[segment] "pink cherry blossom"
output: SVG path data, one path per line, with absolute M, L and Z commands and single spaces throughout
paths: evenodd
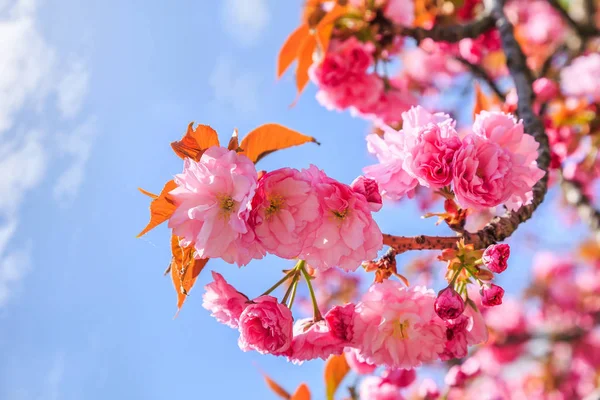
M 363 375 L 367 375 L 373 373 L 377 367 L 377 366 L 369 363 L 364 360 L 357 349 L 353 348 L 346 348 L 344 352 L 345 358 L 349 366 L 355 373 Z
M 414 19 L 415 10 L 414 9 L 414 0 L 388 0 L 387 5 L 384 10 L 384 14 L 387 18 L 391 19 L 394 23 L 405 26 L 412 26 Z
M 239 292 L 232 286 L 228 284 L 221 274 L 213 271 L 212 274 L 214 282 L 209 283 L 205 287 L 206 291 L 203 296 L 203 307 L 211 312 L 212 316 L 222 323 L 233 328 L 237 328 L 239 319 L 249 300 L 246 296 Z
M 431 378 L 425 378 L 420 384 L 417 392 L 419 397 L 423 400 L 433 400 L 437 399 L 440 395 L 440 391 L 436 383 Z
M 502 301 L 504 293 L 504 289 L 501 287 L 492 283 L 488 286 L 484 285 L 481 290 L 482 296 L 482 304 L 485 306 L 491 307 L 502 304 Z
M 405 76 L 398 76 L 388 82 L 388 87 L 384 90 L 383 86 L 375 86 L 379 91 L 379 96 L 374 103 L 369 102 L 358 104 L 350 110 L 354 116 L 356 114 L 373 121 L 378 124 L 392 124 L 401 121 L 403 112 L 407 110 L 418 102 L 417 98 L 411 90 L 409 86 L 410 82 Z
M 383 371 L 381 376 L 385 382 L 390 383 L 400 388 L 409 387 L 416 379 L 416 371 L 413 369 L 387 369 Z
M 474 134 L 487 139 L 501 147 L 510 154 L 511 174 L 506 186 L 507 194 L 510 194 L 510 199 L 506 204 L 509 209 L 518 209 L 521 205 L 528 204 L 532 198 L 532 187 L 544 176 L 544 172 L 537 166 L 536 160 L 538 155 L 537 150 L 539 145 L 532 136 L 525 133 L 522 121 L 517 122 L 512 115 L 499 112 L 483 111 L 476 116 L 473 126 Z
M 463 312 L 465 308 L 465 304 L 460 294 L 455 291 L 452 287 L 449 286 L 439 292 L 434 304 L 434 308 L 437 315 L 444 320 L 451 320 L 459 317 Z
M 559 92 L 559 88 L 557 83 L 547 78 L 543 77 L 534 81 L 532 87 L 536 96 L 536 100 L 542 102 L 547 102 L 551 100 L 557 96 Z
M 330 329 L 326 322 L 323 320 L 314 323 L 312 318 L 300 319 L 294 324 L 293 337 L 289 359 L 296 364 L 317 358 L 326 359 L 331 355 L 339 355 L 343 353 L 345 342 L 331 334 Z
M 368 166 L 363 169 L 365 176 L 374 179 L 378 184 L 382 195 L 393 200 L 398 200 L 405 196 L 412 197 L 413 192 L 418 183 L 416 179 L 403 169 L 403 161 L 405 157 L 405 153 L 403 149 L 404 138 L 401 133 L 388 127 L 384 129 L 384 138 L 374 134 L 367 135 L 368 151 L 377 156 L 379 163 L 374 165 Z
M 383 247 L 383 240 L 381 232 L 378 226 L 372 218 L 369 204 L 364 196 L 355 192 L 347 185 L 341 183 L 329 177 L 312 164 L 306 173 L 310 175 L 312 184 L 315 188 L 320 204 L 322 216 L 321 224 L 317 229 L 314 242 L 305 246 L 302 252 L 302 258 L 313 267 L 325 269 L 337 266 L 347 271 L 355 271 L 363 261 L 375 258 L 379 249 Z
M 507 269 L 507 261 L 510 255 L 510 246 L 507 244 L 498 244 L 487 247 L 482 256 L 482 259 L 484 266 L 494 273 L 501 273 Z
M 454 128 L 448 124 L 440 125 L 429 123 L 419 129 L 416 140 L 408 150 L 402 166 L 406 171 L 417 179 L 421 185 L 435 189 L 448 185 L 452 180 L 452 163 L 455 152 L 460 148 L 461 142 Z
M 391 368 L 414 368 L 425 362 L 430 362 L 439 358 L 439 354 L 444 350 L 445 336 L 445 328 L 442 320 L 434 313 L 433 306 L 436 297 L 433 292 L 422 287 L 406 288 L 396 281 L 387 280 L 382 283 L 375 283 L 363 296 L 361 302 L 357 304 L 355 322 L 355 343 L 361 354 L 367 361 L 378 365 L 383 364 Z
M 352 74 L 345 78 L 341 84 L 333 88 L 327 87 L 321 87 L 316 97 L 319 103 L 329 110 L 336 110 L 341 111 L 349 107 L 353 107 L 359 110 L 370 110 L 378 101 L 384 88 L 384 84 L 380 77 L 373 73 L 369 74 Z
M 472 319 L 464 315 L 460 315 L 458 318 L 446 321 L 446 339 L 445 350 L 441 357 L 442 360 L 446 360 L 456 358 L 462 358 L 467 355 L 468 347 L 468 341 L 467 334 L 472 328 Z
M 592 53 L 590 54 L 578 57 L 568 66 L 562 70 L 560 76 L 562 88 L 566 95 L 581 97 L 588 97 L 597 102 L 600 101 L 600 81 L 597 76 L 600 76 L 600 53 Z
M 354 329 L 355 305 L 350 303 L 343 306 L 335 306 L 325 314 L 324 318 L 332 335 L 348 345 L 351 343 L 354 337 Z
M 565 25 L 562 18 L 550 4 L 544 0 L 514 0 L 507 3 L 507 14 L 513 23 L 518 23 L 521 33 L 527 41 L 534 45 L 547 45 L 561 40 L 565 33 Z
M 175 176 L 175 181 L 178 186 L 171 193 L 175 200 L 177 207 L 168 224 L 174 234 L 182 238 L 182 245 L 194 244 L 197 258 L 222 258 L 225 262 L 246 265 L 251 259 L 264 257 L 264 251 L 254 239 L 254 235 L 247 222 L 249 213 L 250 202 L 255 191 L 257 180 L 257 173 L 253 163 L 245 156 L 221 147 L 213 146 L 206 150 L 198 163 L 189 158 L 184 161 L 184 172 Z
M 238 342 L 240 348 L 244 351 L 255 350 L 262 354 L 272 354 L 276 355 L 283 354 L 290 348 L 292 342 L 293 332 L 293 318 L 290 309 L 284 305 L 279 303 L 276 297 L 264 295 L 253 300 L 245 309 L 240 316 L 239 321 L 239 326 L 240 336 Z
M 363 195 L 369 204 L 370 210 L 374 212 L 379 211 L 382 207 L 382 199 L 377 182 L 373 179 L 364 177 L 365 176 L 359 176 L 352 182 L 350 186 L 355 192 Z
M 510 187 L 512 178 L 511 167 L 511 155 L 508 151 L 497 144 L 483 139 L 476 135 L 471 134 L 463 139 L 461 148 L 455 154 L 453 170 L 454 174 L 453 185 L 456 196 L 461 205 L 466 208 L 481 209 L 496 206 L 503 203 L 511 197 Z
M 252 209 L 249 221 L 258 239 L 266 250 L 282 258 L 294 258 L 299 255 L 307 240 L 314 240 L 314 234 L 321 219 L 318 199 L 307 176 L 299 171 L 291 168 L 282 168 L 265 174 L 260 178 L 252 204 Z
M 404 400 L 399 388 L 392 384 L 384 381 L 381 377 L 373 376 L 368 376 L 362 380 L 359 390 L 360 398 L 362 400 Z

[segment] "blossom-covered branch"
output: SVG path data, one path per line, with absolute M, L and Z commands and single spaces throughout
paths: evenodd
M 494 18 L 490 15 L 486 15 L 470 23 L 458 25 L 444 26 L 437 24 L 432 29 L 426 29 L 419 27 L 413 27 L 397 26 L 397 34 L 405 36 L 409 36 L 420 42 L 425 39 L 429 38 L 435 41 L 442 41 L 451 43 L 455 43 L 466 38 L 476 38 L 490 29 L 494 27 Z

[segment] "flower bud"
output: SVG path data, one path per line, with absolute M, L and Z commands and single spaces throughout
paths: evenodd
M 434 305 L 434 309 L 438 316 L 444 320 L 449 320 L 457 318 L 464 312 L 465 304 L 460 294 L 455 291 L 452 287 L 448 286 L 448 287 L 440 291 Z
M 507 244 L 496 244 L 488 247 L 484 252 L 482 258 L 483 264 L 491 271 L 496 273 L 500 273 L 507 269 L 507 261 L 510 255 L 510 246 Z
M 382 372 L 382 377 L 384 381 L 392 384 L 400 388 L 407 387 L 415 381 L 416 377 L 416 373 L 414 369 L 387 369 Z
M 491 307 L 502 304 L 502 301 L 505 290 L 500 286 L 493 284 L 488 285 L 483 285 L 480 291 L 482 304 L 487 307 Z

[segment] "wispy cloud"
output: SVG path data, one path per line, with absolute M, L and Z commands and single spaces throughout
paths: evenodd
M 256 44 L 268 23 L 270 19 L 270 12 L 268 7 L 267 0 L 226 0 L 222 2 L 223 25 L 228 32 L 241 44 L 245 46 L 250 46 Z
M 217 62 L 209 78 L 209 84 L 213 90 L 213 96 L 217 106 L 234 112 L 248 115 L 258 111 L 260 102 L 259 91 L 259 82 L 257 77 L 252 73 L 241 68 L 234 68 L 234 63 L 228 57 L 220 57 Z
M 83 178 L 83 170 L 91 150 L 91 144 L 80 141 L 88 139 L 91 143 L 92 130 L 85 122 L 68 135 L 56 136 L 48 126 L 37 126 L 35 121 L 44 120 L 44 113 L 59 113 L 65 120 L 74 120 L 79 116 L 88 88 L 89 74 L 85 64 L 78 60 L 65 64 L 57 49 L 49 43 L 40 32 L 36 11 L 37 0 L 0 0 L 0 122 L 0 308 L 7 303 L 18 284 L 32 267 L 27 249 L 8 246 L 18 233 L 20 206 L 45 177 L 54 175 L 48 171 L 52 159 L 58 156 L 68 156 L 72 163 L 58 179 L 55 197 L 62 199 L 74 197 Z M 77 154 L 71 149 L 77 145 L 82 146 L 82 152 Z M 65 142 L 57 150 L 51 146 L 55 143 L 62 143 L 63 138 Z M 82 140 L 74 139 L 75 135 L 82 135 Z M 67 125 L 62 131 L 71 130 Z
M 63 117 L 69 119 L 74 117 L 79 113 L 88 90 L 89 73 L 85 64 L 81 61 L 76 61 L 71 63 L 70 69 L 59 82 L 57 90 L 58 102 L 57 106 Z
M 60 175 L 54 187 L 54 198 L 62 204 L 71 203 L 77 194 L 84 177 L 85 167 L 89 158 L 96 133 L 96 127 L 95 118 L 91 117 L 78 127 L 68 134 L 62 134 L 58 136 L 59 150 L 60 155 L 71 158 L 71 163 L 67 169 Z

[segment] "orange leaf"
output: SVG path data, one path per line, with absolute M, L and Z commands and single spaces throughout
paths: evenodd
M 219 142 L 217 132 L 208 125 L 199 125 L 193 130 L 193 121 L 188 126 L 187 131 L 182 140 L 171 143 L 171 146 L 177 155 L 181 158 L 189 157 L 199 162 L 201 156 L 206 149 L 212 146 L 219 146 Z
M 347 363 L 344 354 L 340 355 L 333 355 L 329 357 L 325 364 L 324 371 L 324 377 L 326 389 L 327 400 L 333 400 L 335 392 L 346 375 L 350 368 Z
M 321 59 L 324 58 L 328 48 L 332 31 L 334 26 L 333 24 L 329 24 L 321 28 L 317 28 L 316 37 L 317 42 L 320 56 Z
M 251 160 L 256 163 L 265 156 L 274 151 L 283 149 L 309 142 L 319 143 L 314 137 L 307 136 L 278 124 L 270 123 L 261 126 L 248 133 L 241 142 L 240 146 L 243 150 L 242 154 L 244 154 Z
M 179 237 L 172 235 L 171 243 L 172 249 L 172 261 L 170 267 L 172 280 L 176 290 L 178 299 L 177 304 L 178 310 L 181 308 L 189 292 L 195 283 L 196 279 L 208 261 L 208 259 L 194 259 L 194 249 L 193 245 L 186 247 L 182 247 L 179 242 Z
M 283 45 L 279 53 L 277 63 L 277 77 L 280 78 L 294 61 L 298 55 L 301 45 L 309 34 L 309 29 L 307 24 L 303 24 L 290 34 Z
M 328 48 L 335 21 L 340 17 L 347 13 L 347 6 L 342 6 L 336 3 L 332 10 L 328 12 L 324 18 L 320 21 L 316 28 L 317 41 L 322 55 L 326 53 Z
M 173 197 L 168 193 L 177 187 L 177 186 L 173 180 L 171 180 L 165 184 L 165 185 L 159 196 L 152 201 L 150 205 L 150 221 L 146 227 L 137 236 L 138 238 L 142 236 L 158 225 L 168 220 L 176 209 Z M 152 194 L 141 189 L 139 190 L 146 195 L 152 195 Z
M 290 400 L 311 400 L 311 395 L 310 391 L 308 387 L 305 383 L 301 383 L 298 387 L 295 392 L 289 399 Z
M 270 389 L 276 394 L 283 399 L 288 400 L 290 399 L 290 394 L 277 383 L 268 376 L 265 374 L 263 374 L 265 381 Z
M 296 84 L 298 95 L 303 91 L 309 80 L 309 76 L 308 71 L 313 62 L 313 54 L 316 47 L 316 40 L 313 35 L 309 35 L 303 42 L 299 50 L 298 57 L 298 61 L 296 69 Z
M 482 90 L 479 84 L 475 82 L 475 100 L 473 112 L 473 118 L 482 111 L 486 111 L 499 110 L 502 105 L 502 101 L 494 94 L 487 96 Z

